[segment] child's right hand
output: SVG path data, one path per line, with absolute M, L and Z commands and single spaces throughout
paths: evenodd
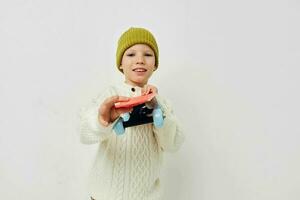
M 122 114 L 128 112 L 129 112 L 133 109 L 131 108 L 115 108 L 114 105 L 117 102 L 124 102 L 129 101 L 129 99 L 128 97 L 118 96 L 114 96 L 107 98 L 101 105 L 98 111 L 98 120 L 100 124 L 106 127 L 112 122 L 116 119 Z

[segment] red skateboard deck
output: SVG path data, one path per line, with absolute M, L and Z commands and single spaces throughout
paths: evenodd
M 125 102 L 118 102 L 114 104 L 115 108 L 128 108 L 136 106 L 150 101 L 156 96 L 156 93 L 151 93 L 149 94 L 130 98 L 130 100 Z

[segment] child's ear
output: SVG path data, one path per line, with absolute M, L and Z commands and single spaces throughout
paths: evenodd
M 123 74 L 124 71 L 122 65 L 120 65 L 119 69 Z

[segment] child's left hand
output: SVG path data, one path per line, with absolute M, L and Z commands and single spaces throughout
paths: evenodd
M 155 86 L 151 85 L 145 85 L 142 89 L 142 95 L 146 95 L 150 93 L 156 93 L 157 95 L 158 91 L 158 90 Z M 154 106 L 157 102 L 156 103 L 156 98 L 154 97 L 151 101 L 146 104 L 151 108 L 155 107 Z
M 142 95 L 146 95 L 150 93 L 158 93 L 158 90 L 155 86 L 151 85 L 145 85 L 142 89 Z

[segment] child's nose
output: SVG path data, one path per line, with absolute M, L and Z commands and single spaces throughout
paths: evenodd
M 137 56 L 137 63 L 140 64 L 144 64 L 144 57 L 142 56 Z

